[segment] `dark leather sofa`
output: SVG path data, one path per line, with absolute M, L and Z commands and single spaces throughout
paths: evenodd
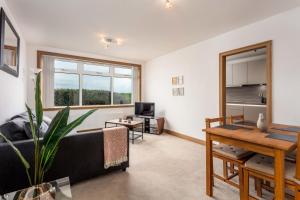
M 117 167 L 112 167 L 108 169 L 104 169 L 104 156 L 103 131 L 96 131 L 98 132 L 78 133 L 68 136 L 63 139 L 52 167 L 45 176 L 45 181 L 49 181 L 65 177 L 69 177 L 72 184 L 94 177 L 114 171 L 119 170 L 125 171 L 128 166 L 129 168 L 129 145 L 128 148 L 128 161 Z M 24 168 L 18 157 L 9 145 L 5 143 L 0 143 L 0 194 L 4 194 L 10 192 L 28 187 L 29 185 Z M 33 140 L 26 140 L 24 141 L 18 141 L 14 143 L 31 165 L 31 169 L 33 170 L 33 155 L 34 149 Z

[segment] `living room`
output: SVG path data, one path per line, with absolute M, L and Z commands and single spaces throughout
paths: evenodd
M 58 191 L 63 192 L 67 199 L 188 199 L 242 199 L 255 198 L 270 199 L 299 198 L 298 181 L 288 179 L 288 166 L 280 168 L 286 155 L 297 152 L 297 146 L 300 142 L 295 138 L 300 131 L 300 108 L 298 102 L 300 51 L 300 4 L 299 0 L 281 1 L 248 1 L 232 0 L 225 2 L 203 0 L 199 1 L 167 0 L 143 1 L 132 0 L 124 2 L 120 0 L 84 1 L 40 1 L 0 0 L 1 12 L 1 24 L 0 90 L 2 97 L 0 103 L 0 129 L 7 139 L 0 137 L 0 199 L 15 199 L 18 191 L 29 193 L 26 188 L 61 180 L 68 190 L 61 189 L 58 181 L 50 187 L 58 192 L 49 199 L 60 199 Z M 215 145 L 224 144 L 248 150 L 254 155 L 263 155 L 274 157 L 274 170 L 272 176 L 265 171 L 254 170 L 246 163 L 257 157 L 246 156 L 244 161 L 216 152 Z M 39 153 L 34 132 L 43 132 L 42 127 L 50 121 L 45 131 L 45 140 L 51 142 L 51 137 L 47 136 L 60 115 L 66 121 L 60 128 L 66 134 L 58 140 L 60 144 L 58 149 L 46 145 Z M 11 140 L 30 164 L 30 168 L 24 163 L 6 139 Z M 108 135 L 123 134 L 122 143 L 106 142 Z M 26 117 L 26 122 L 17 121 L 14 126 L 25 130 L 10 131 L 7 126 L 18 119 Z M 106 158 L 110 152 L 122 155 L 109 163 Z M 293 158 L 295 168 L 300 169 L 300 162 L 297 153 Z M 48 161 L 46 148 L 53 154 L 54 164 Z M 221 127 L 210 127 L 212 122 L 219 122 Z M 30 119 L 29 109 L 33 112 L 33 124 Z M 258 68 L 255 63 L 263 64 L 263 70 Z M 72 130 L 64 130 L 73 122 Z M 16 199 L 34 199 L 29 197 L 20 197 Z M 35 165 L 40 162 L 45 168 Z M 249 129 L 254 133 L 247 136 Z M 298 177 L 296 169 L 292 174 Z M 14 38 L 12 43 L 8 35 Z M 58 131 L 52 134 L 64 134 Z

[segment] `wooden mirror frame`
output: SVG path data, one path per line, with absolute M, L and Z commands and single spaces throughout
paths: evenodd
M 267 118 L 267 124 L 271 126 L 272 120 L 272 41 L 267 41 L 260 43 L 240 48 L 220 53 L 219 56 L 219 113 L 221 117 L 226 117 L 226 57 L 242 53 L 253 50 L 262 48 L 266 48 L 267 70 L 266 75 L 267 73 L 267 96 L 266 94 L 267 100 L 267 112 L 266 110 Z
M 14 28 L 11 22 L 5 13 L 3 8 L 1 8 L 0 21 L 0 36 L 1 34 L 0 41 L 0 70 L 2 70 L 16 77 L 20 76 L 19 75 L 19 64 L 20 42 L 20 38 L 18 34 Z M 7 23 L 16 37 L 17 39 L 17 47 L 6 46 L 4 43 L 5 43 L 4 38 L 5 40 L 5 22 L 7 22 Z M 4 54 L 3 56 L 4 49 L 12 49 L 13 47 L 16 65 L 16 70 L 14 70 L 6 64 L 4 63 L 3 58 Z

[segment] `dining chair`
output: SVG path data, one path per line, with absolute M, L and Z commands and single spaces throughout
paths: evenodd
M 250 195 L 249 194 L 249 175 L 259 180 L 263 180 L 274 183 L 274 158 L 260 154 L 256 154 L 246 162 L 243 169 L 244 175 L 244 184 L 243 195 L 244 195 L 243 199 L 249 199 Z M 286 159 L 285 162 L 285 187 L 291 190 L 294 191 L 294 197 L 296 200 L 300 200 L 300 148 L 298 148 L 300 144 L 300 137 L 298 134 L 297 139 L 296 162 L 291 161 Z M 273 188 L 272 188 L 269 183 L 266 189 L 271 192 Z M 261 181 L 259 186 L 259 190 L 261 190 Z M 286 196 L 290 196 L 288 193 Z
M 219 159 L 223 161 L 223 176 L 214 173 L 214 177 L 227 183 L 237 188 L 241 189 L 240 185 L 243 177 L 239 175 L 242 170 L 242 166 L 252 153 L 241 148 L 235 147 L 230 145 L 219 143 L 221 144 L 215 144 L 213 147 L 213 157 Z M 211 128 L 213 124 L 217 123 L 219 125 L 224 125 L 225 123 L 225 118 L 221 117 L 219 118 L 206 118 L 205 120 L 206 124 L 206 128 Z M 228 123 L 232 123 L 232 121 L 236 119 L 233 115 L 232 117 L 226 118 L 226 124 Z M 231 180 L 238 175 L 239 177 L 239 184 Z M 234 166 L 238 166 L 236 170 Z M 229 165 L 231 167 L 228 167 L 228 163 Z

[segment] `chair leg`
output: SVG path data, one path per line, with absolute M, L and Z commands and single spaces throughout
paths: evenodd
M 243 198 L 240 199 L 244 200 L 248 200 L 249 198 L 249 174 L 248 170 L 244 169 L 243 170 L 244 179 L 243 182 L 244 180 L 243 189 Z
M 255 185 L 257 196 L 261 198 L 262 196 L 262 179 L 258 178 L 255 178 Z
M 238 167 L 239 182 L 240 198 L 241 199 L 243 199 L 244 195 L 244 173 L 243 168 L 240 164 Z
M 223 160 L 223 177 L 226 179 L 228 179 L 228 170 L 227 161 Z
M 234 163 L 230 163 L 230 173 L 233 174 L 234 174 Z

